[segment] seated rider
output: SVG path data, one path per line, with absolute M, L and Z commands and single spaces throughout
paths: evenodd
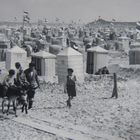
M 17 63 L 16 61 L 15 66 L 17 70 L 15 78 L 15 84 L 19 87 L 25 86 L 25 85 L 29 83 L 27 82 L 25 74 L 22 68 L 20 63 L 18 61 Z
M 28 83 L 24 72 L 22 68 L 20 63 L 18 62 L 16 62 L 15 65 L 16 69 L 15 84 L 20 90 L 20 94 L 19 98 L 18 98 L 20 102 L 26 102 L 27 96 L 26 98 L 27 94 L 27 90 L 29 89 L 29 83 Z
M 15 70 L 11 69 L 10 68 L 9 73 L 7 76 L 6 75 L 2 83 L 3 87 L 3 96 L 5 97 L 9 87 L 10 88 L 12 89 L 15 88 L 15 83 L 14 85 L 15 77 Z

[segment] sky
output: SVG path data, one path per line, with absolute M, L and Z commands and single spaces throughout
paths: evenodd
M 14 20 L 16 16 L 17 21 L 22 21 L 23 11 L 28 11 L 32 22 L 38 21 L 38 19 L 43 20 L 46 18 L 49 21 L 53 21 L 57 18 L 58 18 L 62 21 L 69 22 L 73 20 L 74 21 L 78 22 L 79 20 L 84 23 L 87 23 L 93 21 L 99 17 L 99 16 L 105 20 L 109 20 L 116 19 L 116 21 L 139 21 L 140 19 L 140 0 L 0 0 L 0 21 L 14 21 Z

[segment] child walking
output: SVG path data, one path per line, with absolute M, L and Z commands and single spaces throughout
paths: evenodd
M 68 96 L 67 105 L 67 106 L 71 107 L 71 100 L 74 99 L 72 98 L 76 96 L 76 83 L 75 85 L 76 80 L 76 76 L 74 75 L 73 74 L 73 69 L 69 68 L 67 69 L 68 73 L 66 83 L 66 88 Z

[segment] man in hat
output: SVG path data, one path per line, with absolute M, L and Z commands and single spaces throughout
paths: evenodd
M 30 63 L 29 66 L 29 68 L 24 71 L 27 81 L 29 84 L 29 86 L 30 88 L 28 93 L 29 105 L 28 109 L 31 109 L 33 104 L 33 101 L 35 93 L 35 89 L 38 87 L 40 87 L 40 84 L 39 83 L 37 71 L 35 69 L 35 64 L 34 63 Z

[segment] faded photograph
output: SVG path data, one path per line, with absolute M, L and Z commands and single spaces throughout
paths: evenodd
M 140 4 L 139 0 L 0 0 L 0 133 L 0 140 L 140 140 Z

